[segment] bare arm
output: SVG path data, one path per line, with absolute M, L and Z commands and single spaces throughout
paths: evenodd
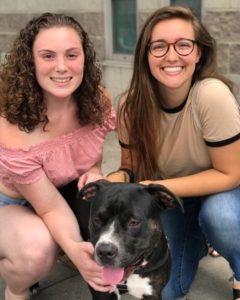
M 240 185 L 240 140 L 239 140 L 229 145 L 220 147 L 210 147 L 208 148 L 212 162 L 213 168 L 208 170 L 191 175 L 172 179 L 154 181 L 154 183 L 158 183 L 164 185 L 172 191 L 177 195 L 181 197 L 201 196 L 214 193 L 221 192 L 232 189 Z M 152 181 L 144 181 L 140 183 L 146 184 L 153 183 Z
M 113 182 L 130 182 L 130 178 L 128 174 L 125 171 L 121 170 L 117 170 L 110 173 L 106 176 L 106 179 Z M 135 169 L 136 168 L 132 168 L 131 158 L 129 150 L 124 148 L 121 148 L 121 164 L 120 169 L 127 169 L 133 171 L 133 174 Z
M 123 170 L 120 170 L 121 169 L 127 169 L 133 172 L 133 175 L 136 169 L 135 166 L 136 165 L 134 161 L 131 160 L 135 158 L 131 156 L 129 149 L 124 147 L 121 147 L 121 164 L 119 170 L 113 171 L 106 176 L 106 179 L 113 182 L 130 182 L 130 178 L 128 173 Z M 128 137 L 128 134 L 127 129 L 125 124 L 125 120 L 123 120 L 123 116 L 121 115 L 120 117 L 120 113 L 123 103 L 124 105 L 125 97 L 127 95 L 123 95 L 123 97 L 119 100 L 118 104 L 117 113 L 118 114 L 117 121 L 118 136 L 119 140 L 124 141 L 124 137 L 127 141 Z
M 33 206 L 37 214 L 44 222 L 55 240 L 74 263 L 86 281 L 94 288 L 101 291 L 108 291 L 110 287 L 104 287 L 104 283 L 101 278 L 102 274 L 102 268 L 95 263 L 92 257 L 93 251 L 92 243 L 84 242 L 82 240 L 78 223 L 73 213 L 63 197 L 48 179 L 45 175 L 39 180 L 33 184 L 15 185 L 18 190 Z
M 210 147 L 208 148 L 212 162 L 214 168 L 191 175 L 177 178 L 162 180 L 151 181 L 147 180 L 140 183 L 145 184 L 155 183 L 164 185 L 176 194 L 181 197 L 201 196 L 224 191 L 232 189 L 240 185 L 240 142 L 239 140 L 229 145 L 220 147 Z M 122 148 L 121 153 L 121 168 L 127 168 L 131 169 L 131 163 L 129 151 L 128 149 Z M 107 179 L 111 181 L 117 181 L 124 182 L 124 173 L 120 171 L 107 176 Z
M 140 182 L 143 184 L 155 183 L 164 185 L 180 197 L 200 196 L 225 191 L 232 189 L 240 185 L 240 140 L 228 145 L 220 147 L 208 147 L 209 154 L 212 162 L 212 168 L 192 175 L 170 179 L 153 181 L 147 180 Z M 137 163 L 133 152 L 132 159 L 128 148 L 121 148 L 121 168 L 125 168 L 132 169 L 133 173 L 136 169 Z M 123 172 L 119 171 L 107 176 L 107 179 L 111 181 L 126 181 Z M 119 139 L 122 135 L 127 141 L 128 137 L 127 129 L 121 119 L 118 125 Z
M 90 182 L 92 182 L 103 178 L 102 169 L 101 171 L 101 166 L 102 160 L 100 161 L 89 169 L 89 170 L 80 176 L 78 183 L 78 188 L 79 190 L 85 185 Z

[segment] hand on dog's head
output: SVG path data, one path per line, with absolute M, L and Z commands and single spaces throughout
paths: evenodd
M 109 185 L 135 185 L 139 186 L 150 194 L 158 205 L 161 211 L 165 211 L 163 210 L 179 207 L 183 213 L 184 211 L 183 205 L 181 199 L 175 195 L 168 189 L 164 186 L 159 184 L 153 184 L 145 185 L 134 183 L 124 183 L 110 182 L 106 180 L 102 179 L 94 182 L 89 183 L 82 188 L 79 192 L 78 194 L 78 198 L 86 201 L 90 201 L 95 197 L 97 193 L 100 189 Z

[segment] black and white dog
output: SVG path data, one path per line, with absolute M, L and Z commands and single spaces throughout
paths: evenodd
M 183 210 L 181 200 L 163 186 L 154 184 L 147 186 L 138 184 L 118 183 L 112 183 L 102 180 L 88 184 L 79 192 L 78 197 L 84 201 L 79 201 L 83 206 L 89 205 L 90 213 L 89 225 L 90 241 L 95 245 L 95 252 L 94 256 L 97 263 L 104 266 L 104 278 L 106 282 L 114 286 L 113 290 L 111 294 L 93 292 L 93 299 L 120 299 L 122 293 L 128 293 L 139 299 L 143 299 L 160 300 L 162 290 L 169 278 L 171 260 L 167 240 L 163 231 L 160 220 L 160 213 L 165 210 L 171 208 L 178 207 Z

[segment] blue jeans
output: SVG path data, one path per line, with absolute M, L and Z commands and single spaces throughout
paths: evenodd
M 182 213 L 178 208 L 165 211 L 161 214 L 161 219 L 170 247 L 172 259 L 172 266 L 170 279 L 168 283 L 165 287 L 162 293 L 163 300 L 174 300 L 187 294 L 195 276 L 200 259 L 207 254 L 207 241 L 228 261 L 234 273 L 236 280 L 240 281 L 240 187 L 233 190 L 208 196 L 193 198 L 187 198 L 183 199 L 184 203 L 185 213 Z

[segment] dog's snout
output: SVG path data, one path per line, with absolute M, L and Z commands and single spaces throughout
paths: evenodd
M 106 262 L 110 261 L 115 258 L 118 254 L 118 249 L 114 244 L 110 243 L 102 243 L 98 245 L 96 249 L 96 253 L 99 258 L 103 262 L 108 263 Z

